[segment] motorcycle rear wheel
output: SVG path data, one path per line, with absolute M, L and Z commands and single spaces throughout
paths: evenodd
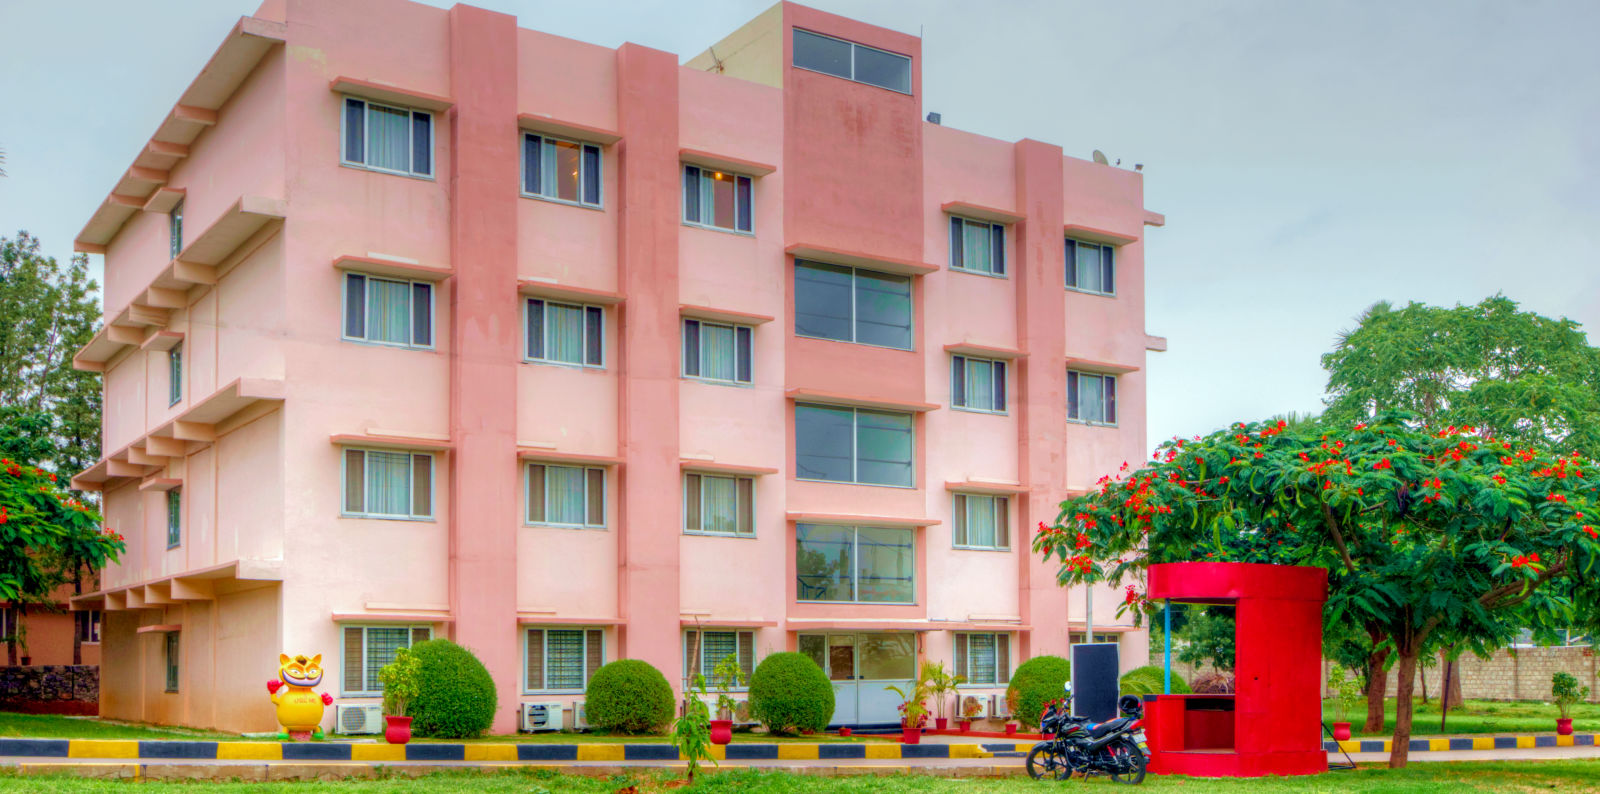
M 1146 758 L 1136 743 L 1127 738 L 1121 738 L 1106 749 L 1113 757 L 1120 761 L 1125 761 L 1127 765 L 1127 772 L 1113 772 L 1110 777 L 1115 782 L 1131 785 L 1141 784 L 1144 779 L 1146 772 Z
M 1025 763 L 1026 770 L 1030 777 L 1037 780 L 1048 778 L 1058 780 L 1064 780 L 1070 775 L 1072 770 L 1065 757 L 1056 751 L 1052 743 L 1042 742 L 1035 745 L 1028 753 Z

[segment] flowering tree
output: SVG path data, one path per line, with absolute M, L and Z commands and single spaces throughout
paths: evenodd
M 1102 479 L 1097 489 L 1064 503 L 1054 526 L 1041 525 L 1033 549 L 1059 561 L 1061 584 L 1142 579 L 1148 564 L 1187 561 L 1226 561 L 1316 565 L 1329 568 L 1328 620 L 1354 622 L 1392 642 L 1398 657 L 1397 715 L 1390 766 L 1406 764 L 1412 720 L 1412 691 L 1418 657 L 1442 637 L 1484 647 L 1507 641 L 1525 620 L 1568 625 L 1600 623 L 1600 588 L 1593 571 L 1600 554 L 1600 522 L 1594 519 L 1600 475 L 1587 458 L 1532 446 L 1520 447 L 1465 427 L 1432 432 L 1418 427 L 1404 415 L 1387 414 L 1339 433 L 1282 423 L 1239 425 L 1202 437 L 1165 443 L 1145 468 Z M 1150 607 L 1135 585 L 1127 591 L 1130 606 Z
M 0 599 L 14 602 L 41 599 L 57 586 L 72 579 L 85 566 L 96 570 L 117 557 L 125 547 L 121 535 L 101 528 L 101 519 L 94 509 L 72 498 L 59 487 L 56 474 L 0 457 Z

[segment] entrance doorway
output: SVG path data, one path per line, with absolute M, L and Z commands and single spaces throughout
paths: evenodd
M 800 634 L 798 642 L 799 650 L 815 660 L 833 683 L 835 695 L 835 709 L 829 725 L 870 726 L 876 725 L 895 726 L 899 724 L 901 699 L 885 687 L 893 685 L 905 690 L 914 683 L 916 672 L 916 651 L 915 634 L 911 632 L 875 632 L 871 633 L 836 633 Z

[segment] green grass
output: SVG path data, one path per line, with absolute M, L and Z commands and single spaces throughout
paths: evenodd
M 1413 736 L 1464 734 L 1554 733 L 1558 711 L 1553 705 L 1539 702 L 1510 702 L 1467 700 L 1461 708 L 1449 710 L 1444 730 L 1440 731 L 1440 711 L 1437 699 L 1432 699 L 1427 705 L 1414 701 Z M 1396 700 L 1390 697 L 1385 706 L 1386 721 L 1383 731 L 1370 733 L 1361 731 L 1366 715 L 1365 702 L 1345 715 L 1352 723 L 1352 736 L 1388 737 L 1393 733 Z M 1600 704 L 1576 704 L 1572 709 L 1575 732 L 1600 731 Z M 1336 704 L 1330 700 L 1324 702 L 1324 719 L 1331 726 L 1336 720 Z
M 1600 788 L 1600 759 L 1528 762 L 1417 763 L 1401 771 L 1374 766 L 1312 777 L 1212 780 L 1151 776 L 1135 791 L 1201 793 L 1207 792 L 1369 794 L 1409 794 L 1523 791 L 1591 791 Z M 633 784 L 641 794 L 669 790 L 664 786 L 673 776 L 657 773 L 598 778 L 561 775 L 549 771 L 512 771 L 492 772 L 443 772 L 416 778 L 290 783 L 145 783 L 137 786 L 138 792 L 220 792 L 224 794 L 278 794 L 286 789 L 296 794 L 361 794 L 383 792 L 422 794 L 469 791 L 491 794 L 610 794 Z M 1042 782 L 1021 778 L 991 779 L 946 779 L 912 775 L 825 778 L 770 771 L 731 770 L 706 774 L 692 787 L 674 790 L 723 794 L 891 794 L 910 792 L 1001 794 L 1088 789 L 1107 792 L 1130 790 L 1100 777 L 1088 782 Z M 129 791 L 127 782 L 87 780 L 61 776 L 24 777 L 0 773 L 0 791 L 49 791 L 64 794 L 97 794 Z

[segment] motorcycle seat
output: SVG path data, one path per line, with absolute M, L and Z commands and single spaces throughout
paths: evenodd
M 1125 717 L 1111 720 L 1094 726 L 1091 731 L 1091 737 L 1095 738 L 1099 738 L 1120 728 L 1128 723 L 1129 719 Z

